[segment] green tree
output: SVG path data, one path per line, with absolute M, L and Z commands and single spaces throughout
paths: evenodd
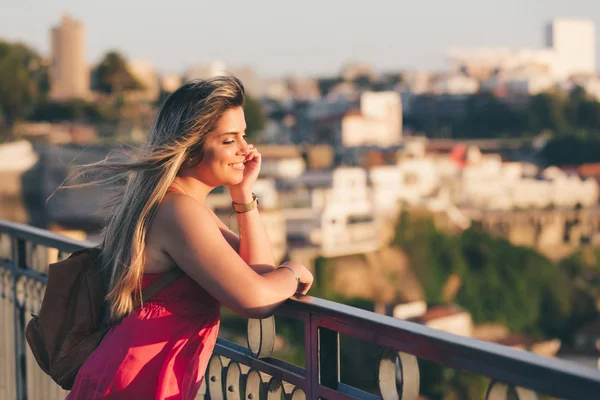
M 331 78 L 322 78 L 318 80 L 318 83 L 321 96 L 326 96 L 333 87 L 338 84 L 344 81 L 342 77 L 333 77 Z
M 558 266 L 530 248 L 514 246 L 506 239 L 492 236 L 478 228 L 470 228 L 457 235 L 449 235 L 437 230 L 431 218 L 414 216 L 404 213 L 400 217 L 393 243 L 401 248 L 407 253 L 414 271 L 424 289 L 427 302 L 431 304 L 443 303 L 442 290 L 450 275 L 458 275 L 461 280 L 461 287 L 454 301 L 469 311 L 476 323 L 490 322 L 503 324 L 515 332 L 524 332 L 542 336 L 547 336 L 546 328 L 555 330 L 555 322 L 568 316 L 571 311 L 571 299 L 568 281 Z M 545 310 L 553 309 L 553 321 L 543 321 Z
M 567 131 L 570 127 L 569 119 L 567 118 L 564 101 L 558 94 L 550 93 L 542 93 L 532 97 L 527 111 L 529 127 L 533 132 L 539 132 L 543 130 L 550 130 L 559 133 Z
M 565 113 L 571 125 L 588 131 L 589 132 L 600 132 L 600 104 L 594 100 L 590 99 L 583 87 L 577 86 L 570 92 L 565 108 Z
M 546 165 L 578 165 L 582 163 L 596 162 L 600 162 L 600 138 L 594 137 L 583 137 L 572 134 L 564 134 L 556 137 L 549 141 L 540 152 L 540 157 L 545 161 Z
M 60 102 L 38 102 L 28 118 L 33 121 L 47 121 L 51 122 L 74 121 L 82 121 L 95 123 L 108 122 L 114 122 L 118 119 L 117 110 L 113 107 L 105 102 L 88 102 L 78 99 Z
M 7 128 L 3 139 L 10 140 L 15 123 L 24 117 L 27 111 L 35 101 L 47 91 L 47 72 L 42 64 L 41 57 L 32 49 L 22 44 L 12 44 L 0 41 L 0 112 Z M 46 88 L 41 82 L 46 81 Z
M 244 110 L 247 127 L 246 132 L 249 141 L 256 141 L 259 137 L 260 134 L 265 127 L 266 119 L 264 112 L 261 106 L 259 101 L 252 97 L 248 95 L 246 95 L 244 106 Z
M 372 86 L 371 78 L 369 76 L 365 75 L 358 75 L 353 81 L 354 84 L 361 89 L 370 89 Z
M 521 137 L 526 125 L 525 114 L 517 109 L 512 108 L 494 95 L 490 93 L 479 93 L 471 96 L 466 100 L 464 113 L 462 118 L 455 122 L 455 126 L 452 130 L 462 137 L 481 138 L 508 137 Z
M 93 72 L 93 89 L 103 93 L 119 95 L 126 91 L 140 89 L 143 87 L 132 74 L 127 67 L 127 63 L 124 57 L 116 51 L 109 51 L 104 57 L 100 63 L 96 67 Z

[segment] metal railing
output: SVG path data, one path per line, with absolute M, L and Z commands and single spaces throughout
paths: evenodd
M 468 371 L 489 378 L 485 399 L 506 399 L 510 395 L 521 400 L 537 399 L 537 393 L 568 399 L 600 399 L 600 372 L 568 362 L 544 357 L 492 343 L 453 335 L 417 324 L 388 317 L 345 305 L 308 296 L 288 300 L 275 314 L 303 323 L 305 367 L 300 367 L 273 357 L 276 336 L 274 318 L 248 321 L 248 348 L 219 338 L 206 372 L 205 379 L 197 398 L 212 399 L 307 399 L 417 399 L 421 390 L 419 360 L 427 360 L 455 369 Z M 24 329 L 32 313 L 39 309 L 46 279 L 44 271 L 48 263 L 66 258 L 71 252 L 91 244 L 74 240 L 32 227 L 0 220 L 0 399 L 63 399 L 66 393 L 51 381 L 38 367 L 25 342 Z M 340 334 L 383 347 L 373 374 L 378 391 L 366 391 L 341 381 Z

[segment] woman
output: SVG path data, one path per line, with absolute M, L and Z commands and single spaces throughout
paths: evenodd
M 306 294 L 313 281 L 311 273 L 301 264 L 289 262 L 275 269 L 271 247 L 260 217 L 252 187 L 258 176 L 261 164 L 260 152 L 244 138 L 246 127 L 243 110 L 244 90 L 240 81 L 233 77 L 217 77 L 209 80 L 187 83 L 170 96 L 160 110 L 146 146 L 136 156 L 120 162 L 106 160 L 100 167 L 118 171 L 109 181 L 126 180 L 125 188 L 105 229 L 101 262 L 107 275 L 110 318 L 116 323 L 80 369 L 68 399 L 193 399 L 198 391 L 218 334 L 220 303 L 245 317 L 263 318 L 271 314 L 276 307 L 296 293 Z M 217 186 L 228 186 L 240 233 L 239 237 L 229 230 L 205 204 L 208 193 Z M 141 289 L 174 268 L 180 268 L 185 274 L 140 307 L 134 308 L 135 301 L 141 301 Z

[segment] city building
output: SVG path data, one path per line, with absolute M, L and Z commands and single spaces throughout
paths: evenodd
M 253 97 L 259 97 L 263 92 L 263 81 L 253 68 L 249 66 L 244 66 L 240 67 L 236 67 L 229 69 L 227 69 L 228 73 L 233 75 L 239 79 L 244 84 L 245 92 Z
M 268 79 L 263 82 L 263 86 L 261 96 L 270 99 L 275 100 L 279 102 L 285 102 L 291 95 L 287 82 L 283 79 Z
M 371 198 L 370 189 L 367 184 L 367 171 L 361 168 L 340 167 L 332 171 L 308 172 L 295 179 L 293 194 L 286 203 L 284 209 L 288 238 L 304 246 L 313 246 L 319 248 L 320 254 L 326 257 L 335 257 L 352 254 L 376 251 L 381 245 L 378 222 L 374 216 L 373 204 Z
M 164 91 L 168 93 L 172 93 L 180 87 L 182 83 L 182 77 L 178 74 L 166 74 L 160 76 L 159 80 L 160 84 L 160 88 Z
M 199 80 L 208 79 L 216 76 L 227 75 L 225 63 L 219 60 L 215 60 L 206 64 L 198 65 L 191 67 L 184 72 L 184 77 L 183 81 L 186 82 L 193 80 Z
M 501 71 L 484 81 L 481 86 L 487 91 L 491 92 L 500 97 L 506 97 L 510 99 L 525 98 L 550 90 L 557 82 L 554 76 L 547 73 L 542 73 L 513 71 L 507 72 Z
M 450 73 L 441 75 L 435 78 L 431 86 L 431 90 L 434 94 L 461 95 L 467 95 L 475 93 L 479 90 L 479 82 L 475 79 L 466 75 L 457 73 Z
M 90 93 L 90 73 L 89 68 L 86 62 L 85 29 L 84 24 L 65 14 L 61 20 L 60 25 L 53 27 L 51 31 L 51 56 L 50 79 L 50 97 L 56 101 L 66 101 L 74 99 L 85 99 L 89 97 Z
M 353 62 L 345 64 L 341 72 L 342 78 L 346 81 L 353 81 L 361 77 L 365 77 L 373 81 L 376 77 L 373 67 L 365 63 Z
M 355 111 L 347 113 L 342 119 L 341 124 L 341 144 L 345 147 L 376 146 L 381 147 L 389 147 L 399 145 L 402 139 L 402 106 L 400 96 L 397 92 L 389 91 L 387 92 L 365 92 L 361 95 L 360 104 L 360 111 Z
M 292 76 L 287 79 L 287 82 L 289 93 L 295 100 L 302 101 L 314 101 L 320 98 L 320 91 L 317 79 L 306 77 Z
M 467 310 L 455 305 L 441 305 L 428 308 L 423 314 L 415 317 L 408 318 L 408 321 L 419 323 L 434 329 L 436 329 L 460 336 L 471 337 L 473 332 L 473 327 L 474 327 L 471 315 Z
M 557 18 L 548 24 L 545 31 L 546 48 L 536 49 L 520 49 L 498 48 L 465 49 L 451 48 L 448 52 L 448 56 L 452 70 L 464 72 L 479 79 L 486 79 L 498 70 L 511 71 L 509 70 L 532 69 L 539 73 L 551 74 L 556 80 L 565 79 L 575 74 L 596 74 L 596 49 L 595 26 L 591 20 Z
M 129 71 L 137 81 L 141 84 L 142 88 L 129 94 L 129 97 L 139 100 L 149 101 L 153 102 L 157 100 L 160 94 L 160 83 L 158 75 L 152 64 L 146 61 L 136 60 L 127 61 L 127 67 Z
M 306 163 L 298 147 L 291 145 L 262 145 L 261 150 L 262 161 L 261 168 L 261 176 L 277 179 L 294 179 L 303 174 L 306 169 Z
M 194 66 L 188 69 L 184 75 L 184 81 L 207 79 L 217 76 L 226 75 L 232 75 L 238 78 L 243 83 L 246 93 L 250 94 L 251 96 L 258 97 L 263 93 L 263 82 L 253 68 L 248 66 L 236 67 L 229 67 L 223 62 L 219 60 L 216 60 L 206 64 Z
M 578 73 L 587 73 L 592 74 L 596 73 L 596 32 L 594 23 L 590 20 L 576 19 L 558 18 L 549 23 L 546 28 L 546 45 L 554 51 L 556 55 L 556 60 L 553 66 L 555 75 L 565 77 Z

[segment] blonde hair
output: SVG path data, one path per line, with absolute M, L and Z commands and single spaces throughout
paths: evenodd
M 119 321 L 133 311 L 135 302 L 141 302 L 141 284 L 144 271 L 145 239 L 159 205 L 182 165 L 188 157 L 202 154 L 202 148 L 208 134 L 215 129 L 218 120 L 223 112 L 230 108 L 244 106 L 244 87 L 238 79 L 232 76 L 219 76 L 211 79 L 186 83 L 168 97 L 160 109 L 145 145 L 139 149 L 125 154 L 111 154 L 101 162 L 84 166 L 78 172 L 78 176 L 91 172 L 108 171 L 109 175 L 94 182 L 70 187 L 85 186 L 92 184 L 120 185 L 123 189 L 115 198 L 113 207 L 103 233 L 100 262 L 107 288 L 107 300 L 111 321 Z

